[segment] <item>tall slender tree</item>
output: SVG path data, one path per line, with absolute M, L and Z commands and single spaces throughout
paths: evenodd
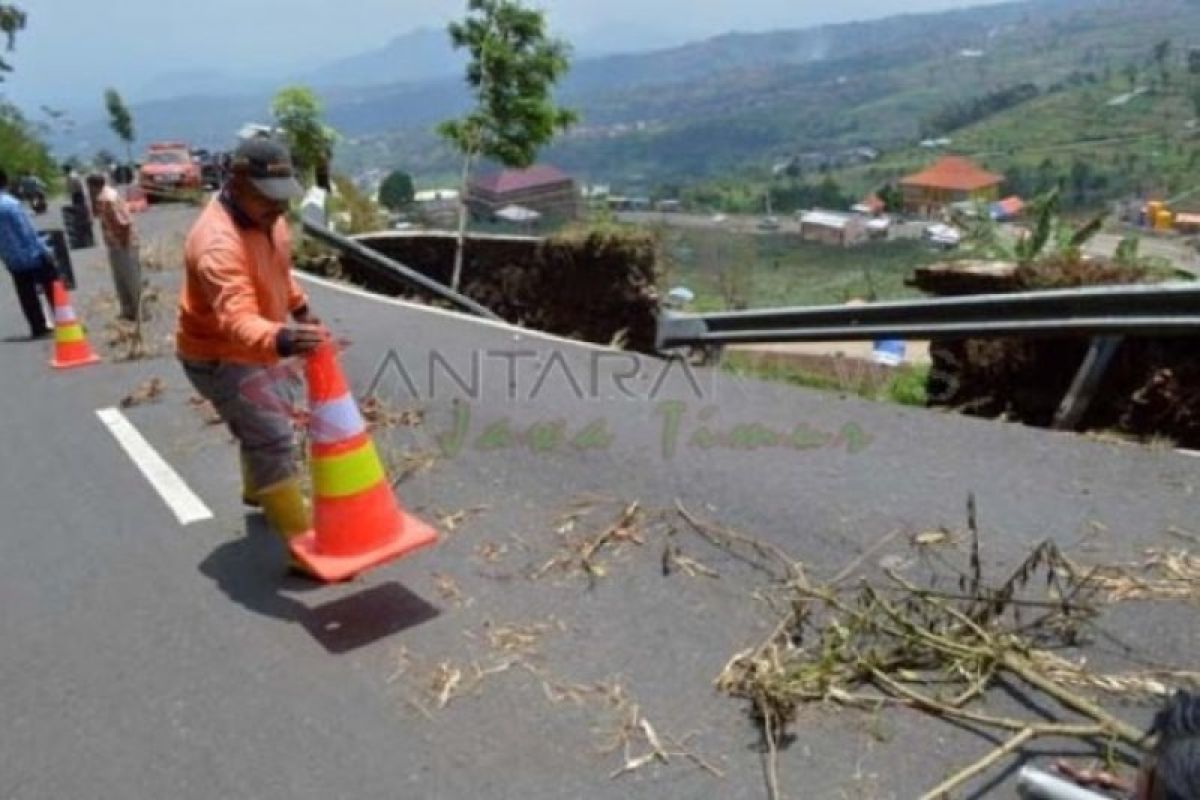
M 16 6 L 8 3 L 0 3 L 0 32 L 5 38 L 5 50 L 11 52 L 15 47 L 17 33 L 25 28 L 27 21 L 27 14 Z M 12 72 L 12 66 L 0 57 L 0 81 L 3 81 L 3 73 Z
M 1172 39 L 1164 39 L 1156 44 L 1153 51 L 1153 58 L 1159 69 L 1162 80 L 1167 85 L 1170 81 L 1170 77 L 1168 61 L 1172 47 Z
M 336 131 L 323 122 L 323 110 L 320 100 L 310 88 L 303 86 L 290 86 L 278 91 L 272 102 L 272 112 L 279 127 L 284 131 L 298 172 L 306 185 L 311 185 L 317 168 L 329 160 L 337 137 Z
M 109 126 L 118 138 L 125 144 L 126 152 L 126 163 L 131 164 L 133 160 L 132 155 L 132 147 L 136 137 L 132 115 L 117 90 L 113 88 L 108 88 L 105 93 L 105 104 L 109 117 Z
M 443 123 L 438 129 L 441 136 L 451 143 L 463 157 L 457 245 L 451 285 L 457 291 L 461 278 L 468 213 L 467 203 L 471 171 L 477 159 L 491 159 L 507 167 L 522 168 L 532 165 L 540 149 L 577 120 L 575 112 L 557 105 L 552 96 L 553 88 L 569 69 L 569 45 L 547 33 L 544 12 L 524 6 L 521 0 L 468 0 L 467 17 L 448 26 L 454 49 L 466 49 L 471 56 L 465 74 L 476 104 L 464 117 Z

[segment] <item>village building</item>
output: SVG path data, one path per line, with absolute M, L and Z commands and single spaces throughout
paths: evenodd
M 454 189 L 442 188 L 423 190 L 415 193 L 414 200 L 417 216 L 427 224 L 442 227 L 450 227 L 456 224 L 459 211 L 459 192 Z
M 901 180 L 905 209 L 907 213 L 930 217 L 936 216 L 955 203 L 980 203 L 988 205 L 999 200 L 1000 188 L 1004 180 L 1004 176 L 987 171 L 968 158 L 957 156 L 945 156 L 924 170 Z
M 882 199 L 876 194 L 872 193 L 854 205 L 851 209 L 854 212 L 862 215 L 875 217 L 883 214 L 886 209 L 886 205 Z
M 868 239 L 869 232 L 864 218 L 860 216 L 829 211 L 813 210 L 801 213 L 800 218 L 801 238 L 805 241 L 816 242 L 836 246 L 848 247 L 863 243 Z
M 989 211 L 992 219 L 1000 222 L 1011 221 L 1019 218 L 1024 212 L 1026 205 L 1023 199 L 1015 195 L 1003 199 L 991 205 Z
M 470 184 L 466 202 L 473 216 L 482 219 L 494 219 L 498 211 L 515 206 L 533 211 L 545 218 L 564 220 L 574 219 L 578 216 L 581 204 L 581 193 L 574 179 L 556 167 L 545 165 L 540 165 L 518 171 L 513 169 L 477 176 Z
M 1185 234 L 1196 234 L 1200 233 L 1200 213 L 1184 213 L 1175 214 L 1175 226 L 1178 231 Z

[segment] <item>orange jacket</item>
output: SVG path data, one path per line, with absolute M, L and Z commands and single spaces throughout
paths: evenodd
M 217 197 L 204 210 L 187 237 L 184 254 L 186 274 L 180 297 L 176 344 L 178 355 L 189 360 L 226 361 L 247 364 L 269 364 L 277 362 L 276 337 L 290 313 L 306 305 L 308 300 L 291 273 L 291 236 L 285 220 L 278 220 L 269 236 L 258 227 L 239 225 Z

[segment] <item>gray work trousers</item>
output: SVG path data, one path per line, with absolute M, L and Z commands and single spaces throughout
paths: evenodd
M 180 358 L 181 362 L 189 380 L 201 396 L 210 401 L 240 445 L 241 456 L 254 490 L 259 491 L 270 489 L 297 477 L 299 471 L 295 456 L 294 422 L 290 412 L 290 389 L 281 377 L 282 370 L 217 361 L 196 361 Z
M 120 317 L 125 320 L 133 321 L 138 319 L 142 287 L 142 279 L 138 245 L 134 245 L 127 247 L 108 248 L 108 256 L 114 285 L 120 308 Z

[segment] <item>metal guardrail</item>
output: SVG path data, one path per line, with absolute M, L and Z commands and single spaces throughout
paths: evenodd
M 1126 336 L 1200 336 L 1200 284 L 1171 284 L 1073 289 L 1012 294 L 978 295 L 948 299 L 882 303 L 873 305 L 790 308 L 708 314 L 690 314 L 665 311 L 658 321 L 657 348 L 661 353 L 684 348 L 712 349 L 731 344 L 810 342 L 899 339 L 948 339 L 1018 337 L 1090 337 L 1091 344 L 1052 424 L 1062 431 L 1076 428 L 1084 418 L 1108 368 Z
M 1075 289 L 1011 294 L 981 295 L 945 299 L 892 302 L 858 306 L 803 307 L 704 314 L 665 312 L 659 318 L 657 340 L 659 351 L 682 347 L 733 344 L 837 341 L 894 339 L 1095 336 L 1200 335 L 1200 284 L 1171 284 Z
M 397 261 L 381 254 L 349 238 L 307 220 L 303 220 L 303 229 L 312 237 L 337 250 L 369 270 L 378 277 L 398 287 L 417 287 L 469 313 L 491 320 L 502 321 L 498 315 L 465 295 L 450 288 Z

